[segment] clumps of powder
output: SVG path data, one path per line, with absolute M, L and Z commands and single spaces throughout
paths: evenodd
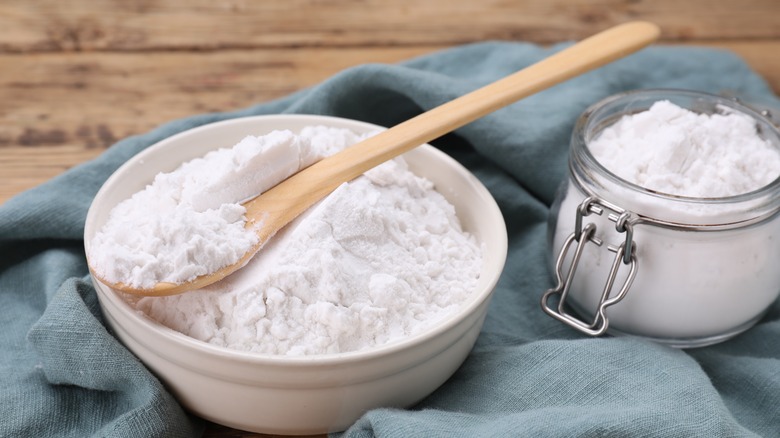
M 175 296 L 139 299 L 135 304 L 136 308 L 168 327 L 205 342 L 228 348 L 265 354 L 299 356 L 358 351 L 413 336 L 439 323 L 458 309 L 475 292 L 482 264 L 482 250 L 475 238 L 462 230 L 453 206 L 435 190 L 431 182 L 412 173 L 401 158 L 378 166 L 357 179 L 345 184 L 274 237 L 248 265 L 225 280 L 203 289 Z
M 696 113 L 678 106 L 668 101 L 659 101 L 646 111 L 624 116 L 614 124 L 604 129 L 588 146 L 593 155 L 604 167 L 625 180 L 650 190 L 680 196 L 704 198 L 717 198 L 737 195 L 753 191 L 767 185 L 780 176 L 780 152 L 758 134 L 754 121 L 746 115 L 728 110 L 709 115 Z
M 323 127 L 307 127 L 298 136 L 289 131 L 275 131 L 263 136 L 249 136 L 230 148 L 221 148 L 183 164 L 172 172 L 158 174 L 150 185 L 113 209 L 107 222 L 89 244 L 90 264 L 99 277 L 111 283 L 121 283 L 140 288 L 149 288 L 160 282 L 182 283 L 237 262 L 257 241 L 256 235 L 245 227 L 245 209 L 239 203 L 271 187 L 301 169 L 349 144 L 359 141 L 359 136 L 349 131 Z

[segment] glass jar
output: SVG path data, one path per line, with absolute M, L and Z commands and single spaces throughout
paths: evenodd
M 780 132 L 765 116 L 734 100 L 704 93 L 678 90 L 641 90 L 612 96 L 590 107 L 578 118 L 571 140 L 568 179 L 562 185 L 550 215 L 550 233 L 551 253 L 557 285 L 543 294 L 542 307 L 547 314 L 589 335 L 628 334 L 683 348 L 707 345 L 731 338 L 755 324 L 780 294 L 780 178 L 757 190 L 735 196 L 716 198 L 696 198 L 660 193 L 626 181 L 608 170 L 595 159 L 588 147 L 590 141 L 623 116 L 648 110 L 656 101 L 667 100 L 681 107 L 702 114 L 740 112 L 754 119 L 758 134 L 780 150 Z

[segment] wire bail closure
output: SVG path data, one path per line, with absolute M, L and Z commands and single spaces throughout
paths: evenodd
M 619 302 L 625 297 L 633 281 L 637 271 L 636 245 L 633 239 L 633 226 L 637 221 L 634 214 L 595 196 L 590 196 L 579 205 L 576 212 L 575 231 L 566 238 L 557 258 L 555 269 L 557 285 L 544 293 L 541 300 L 542 309 L 552 317 L 582 332 L 592 336 L 600 336 L 607 331 L 609 323 L 606 313 L 606 308 Z M 589 222 L 583 228 L 583 218 L 592 214 L 602 215 L 606 211 L 606 218 L 615 223 L 615 230 L 621 234 L 625 234 L 625 239 L 619 246 L 607 245 L 607 250 L 615 254 L 614 259 L 598 304 L 593 320 L 589 323 L 566 311 L 565 305 L 575 273 L 586 244 L 590 242 L 600 247 L 604 244 L 595 234 L 597 227 L 595 223 Z M 616 295 L 610 297 L 619 271 L 622 265 L 628 266 L 629 270 L 626 279 Z M 569 251 L 576 242 L 576 246 L 571 263 L 565 276 L 563 266 Z M 556 294 L 560 295 L 557 308 L 550 307 L 549 298 Z

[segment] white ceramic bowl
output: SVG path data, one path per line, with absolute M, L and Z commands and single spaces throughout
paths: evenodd
M 496 203 L 484 186 L 455 160 L 429 145 L 424 145 L 404 155 L 413 171 L 433 181 L 436 187 L 454 206 L 464 228 L 485 245 L 484 264 L 477 289 L 459 312 L 425 333 L 365 351 L 304 357 L 271 356 L 230 350 L 196 340 L 166 327 L 134 310 L 114 290 L 93 279 L 105 318 L 121 341 L 160 379 L 187 409 L 208 420 L 231 427 L 254 432 L 288 434 L 310 434 L 344 430 L 372 407 L 409 407 L 428 395 L 448 379 L 466 358 L 479 334 L 493 290 L 505 263 L 507 244 L 505 223 Z M 132 158 L 112 175 L 97 194 L 87 215 L 84 238 L 87 246 L 114 206 L 148 184 L 157 173 L 171 171 L 183 162 L 203 155 L 211 149 L 232 146 L 248 134 L 261 135 L 276 129 L 299 130 L 305 126 L 320 125 L 347 128 L 359 133 L 382 129 L 377 126 L 352 120 L 319 116 L 279 115 L 241 118 L 205 125 L 165 139 Z

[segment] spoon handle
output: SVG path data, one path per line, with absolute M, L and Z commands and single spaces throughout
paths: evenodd
M 289 222 L 344 182 L 350 181 L 370 169 L 405 152 L 439 137 L 494 111 L 551 86 L 630 54 L 654 42 L 660 34 L 659 28 L 654 24 L 646 22 L 631 22 L 614 27 L 585 39 L 553 55 L 517 72 L 419 115 L 352 146 L 301 171 L 269 190 L 259 197 L 246 203 L 247 217 L 265 216 L 265 220 Z M 263 235 L 265 230 L 272 234 L 275 227 L 259 226 L 260 241 L 264 241 L 271 235 Z

